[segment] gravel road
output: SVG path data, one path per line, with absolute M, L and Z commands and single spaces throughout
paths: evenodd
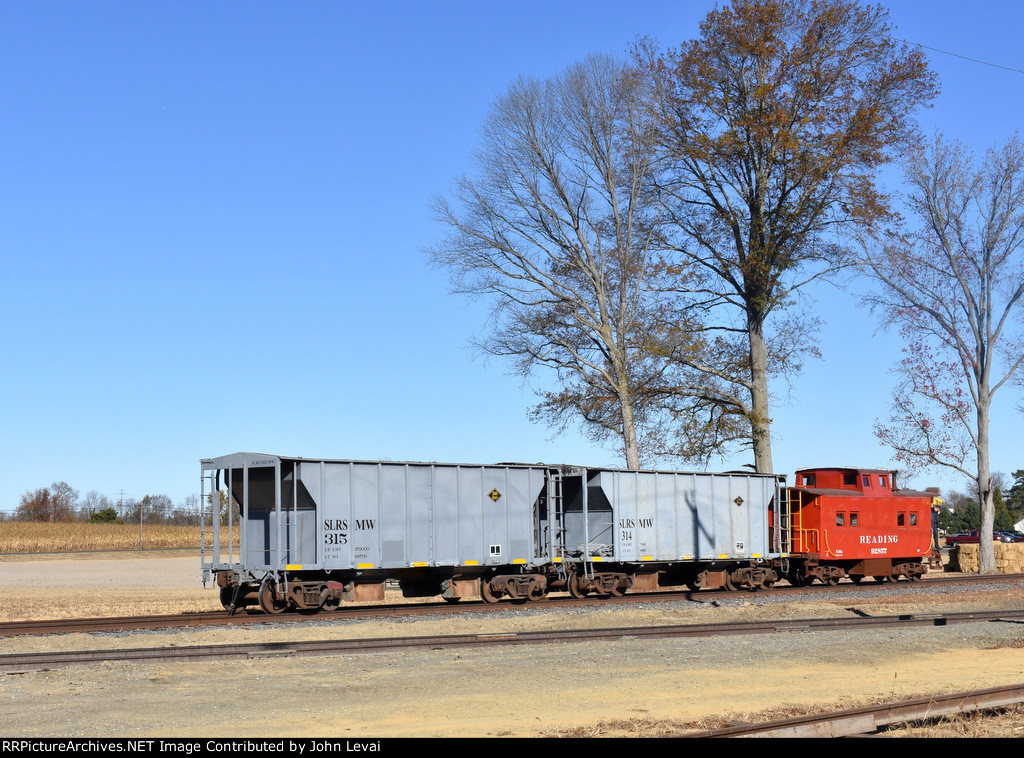
M 37 590 L 104 590 L 135 589 L 202 589 L 202 576 L 199 557 L 192 557 L 112 559 L 101 558 L 72 560 L 62 559 L 4 562 L 0 571 L 0 591 L 15 590 L 30 586 Z

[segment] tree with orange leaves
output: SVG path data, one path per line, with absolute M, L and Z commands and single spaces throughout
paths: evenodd
M 649 88 L 650 115 L 658 156 L 652 195 L 674 225 L 669 241 L 683 267 L 703 270 L 705 286 L 698 294 L 707 309 L 708 351 L 685 353 L 686 368 L 704 373 L 710 385 L 725 387 L 718 400 L 746 419 L 757 472 L 772 472 L 769 383 L 770 372 L 786 369 L 784 359 L 802 348 L 781 316 L 805 284 L 829 275 L 848 262 L 850 251 L 840 235 L 889 214 L 887 199 L 876 185 L 876 172 L 914 137 L 913 111 L 937 95 L 937 81 L 920 52 L 897 43 L 883 8 L 863 7 L 853 0 L 738 0 L 709 14 L 701 25 L 699 38 L 662 53 L 649 40 L 639 44 L 633 54 Z

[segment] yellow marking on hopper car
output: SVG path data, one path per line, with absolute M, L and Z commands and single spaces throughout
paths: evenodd
M 693 556 L 691 555 L 686 555 L 681 557 L 682 560 L 691 560 Z
M 414 567 L 426 567 L 429 565 L 428 562 L 413 562 L 412 565 Z
M 289 564 L 285 566 L 286 570 L 301 570 L 303 566 L 300 564 Z
M 641 556 L 641 561 L 651 561 L 653 560 L 653 556 Z
M 464 562 L 464 565 L 479 565 L 479 562 L 475 560 L 468 560 Z
M 524 564 L 526 563 L 526 559 L 513 559 L 512 563 L 515 564 Z
M 720 554 L 718 557 L 721 559 L 727 559 L 729 555 L 725 554 Z
M 560 557 L 556 557 L 552 560 L 556 563 L 558 563 L 562 562 L 562 557 L 558 556 Z
M 763 556 L 760 554 L 752 554 L 753 559 L 754 558 L 759 558 Z
M 373 564 L 371 563 L 359 563 L 361 564 L 357 564 L 357 568 L 360 569 L 364 569 L 373 568 Z
M 600 562 L 604 559 L 603 558 L 602 556 L 592 556 L 590 560 L 594 562 Z

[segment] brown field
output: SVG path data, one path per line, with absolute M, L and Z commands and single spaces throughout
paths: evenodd
M 0 553 L 56 553 L 85 551 L 142 550 L 186 548 L 199 548 L 201 539 L 200 527 L 192 526 L 144 525 L 141 530 L 141 545 L 139 524 L 52 523 L 0 521 Z M 208 547 L 211 543 L 212 538 L 208 528 L 205 536 Z

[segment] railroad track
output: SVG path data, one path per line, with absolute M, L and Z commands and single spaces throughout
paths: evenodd
M 1024 702 L 1024 683 L 886 703 L 859 708 L 797 717 L 768 722 L 736 725 L 717 729 L 681 734 L 680 737 L 841 737 L 871 734 L 884 727 L 896 724 L 1003 708 Z
M 167 628 L 193 628 L 238 624 L 294 623 L 461 613 L 483 613 L 507 611 L 522 608 L 571 608 L 688 600 L 714 600 L 719 598 L 744 597 L 748 594 L 723 591 L 706 591 L 694 592 L 674 590 L 627 594 L 623 596 L 577 600 L 567 596 L 550 597 L 539 603 L 518 605 L 505 601 L 493 605 L 481 602 L 467 602 L 455 604 L 432 602 L 371 606 L 343 606 L 337 610 L 318 614 L 291 613 L 278 615 L 241 611 L 231 615 L 224 611 L 164 615 L 21 621 L 0 623 L 0 637 L 81 633 L 100 633 Z M 895 588 L 910 593 L 941 587 L 982 583 L 1005 583 L 1024 582 L 1024 574 L 964 575 L 953 577 L 937 577 L 914 582 L 820 585 L 805 587 L 780 586 L 773 589 L 770 596 L 809 595 L 825 592 L 868 592 Z
M 0 673 L 18 673 L 105 662 L 202 661 L 247 658 L 347 655 L 390 651 L 433 650 L 476 647 L 563 644 L 575 642 L 721 636 L 861 629 L 876 627 L 942 626 L 964 623 L 1024 620 L 1024 609 L 939 614 L 905 614 L 893 616 L 807 619 L 569 630 L 357 639 L 163 647 L 8 654 L 0 656 Z

